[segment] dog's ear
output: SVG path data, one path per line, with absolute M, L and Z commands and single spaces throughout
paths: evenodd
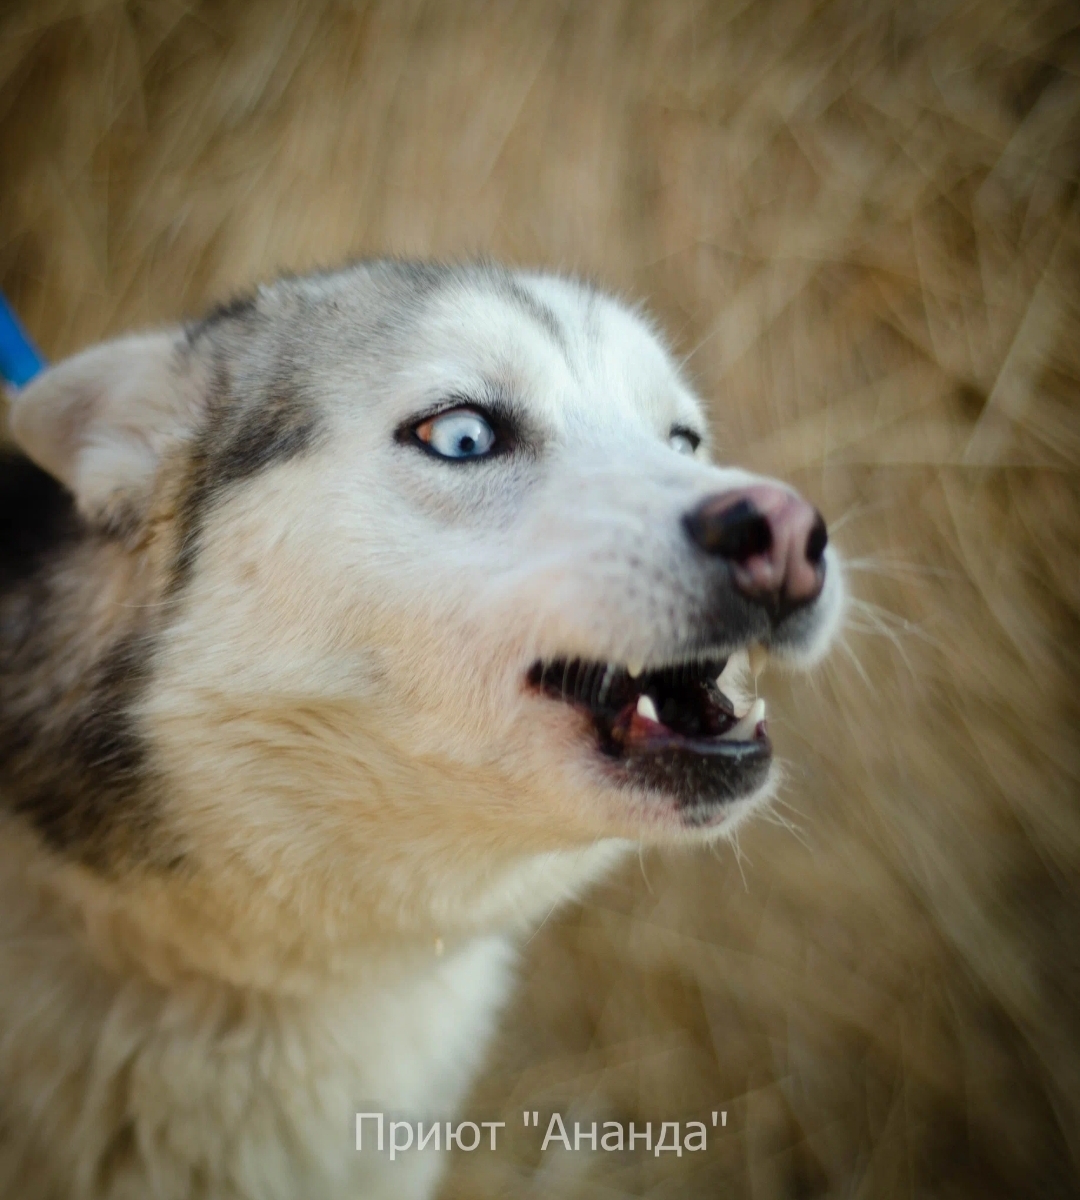
M 162 455 L 197 430 L 205 405 L 205 380 L 181 330 L 168 330 L 121 338 L 89 349 L 46 370 L 11 398 L 10 426 L 15 440 L 27 455 L 72 491 L 81 512 L 91 521 L 112 524 L 142 514 Z

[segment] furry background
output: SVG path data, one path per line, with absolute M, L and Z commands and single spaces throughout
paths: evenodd
M 716 855 L 645 856 L 583 906 L 548 922 L 525 950 L 523 987 L 467 1115 L 507 1121 L 500 1151 L 457 1155 L 445 1195 L 463 1200 L 503 1197 L 1060 1197 L 1080 1194 L 1080 834 L 1077 676 L 1080 605 L 1080 9 L 1068 0 L 765 0 L 470 3 L 321 0 L 5 0 L 0 10 L 0 283 L 51 358 L 118 331 L 186 316 L 262 277 L 360 254 L 474 255 L 575 269 L 650 303 L 713 409 L 723 455 L 794 480 L 827 514 L 858 594 L 844 646 L 810 682 L 764 677 L 780 754 L 790 761 L 784 806 Z M 550 1110 L 581 1121 L 695 1119 L 722 1107 L 729 1115 L 703 1155 L 538 1152 Z M 522 1128 L 522 1109 L 540 1110 L 541 1132 Z

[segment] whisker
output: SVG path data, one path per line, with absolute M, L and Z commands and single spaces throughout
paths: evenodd
M 870 613 L 867 615 L 871 623 L 866 625 L 850 619 L 846 623 L 848 628 L 856 632 L 872 636 L 880 636 L 886 638 L 895 648 L 913 678 L 916 674 L 896 631 L 889 628 L 886 624 L 875 618 L 874 614 Z
M 857 672 L 870 691 L 875 691 L 874 687 L 866 671 L 861 662 L 846 638 L 840 638 L 837 643 L 839 647 L 852 661 Z
M 730 834 L 728 840 L 732 847 L 745 891 L 749 892 L 748 884 L 745 872 L 743 868 L 743 856 L 739 842 L 738 834 L 737 830 L 733 830 Z
M 919 638 L 935 649 L 940 650 L 945 649 L 940 640 L 932 636 L 919 624 L 911 621 L 884 607 L 862 599 L 851 598 L 850 605 L 864 614 L 869 620 L 880 622 L 883 635 L 888 630 L 891 634 L 905 633 Z
M 944 568 L 933 567 L 925 564 L 913 563 L 900 560 L 893 560 L 872 556 L 855 558 L 844 558 L 843 567 L 845 571 L 875 574 L 886 576 L 898 576 L 904 574 L 924 575 L 935 578 L 950 579 L 960 578 L 958 573 Z
M 878 504 L 858 503 L 853 505 L 837 518 L 829 521 L 828 525 L 830 537 L 834 536 L 849 523 L 854 519 L 885 510 L 889 506 L 883 502 Z
M 767 805 L 763 807 L 758 815 L 763 822 L 785 829 L 807 850 L 811 849 L 805 830 Z
M 640 841 L 638 844 L 638 853 L 639 865 L 642 877 L 651 896 L 655 894 L 645 869 L 644 860 L 644 849 L 643 845 Z

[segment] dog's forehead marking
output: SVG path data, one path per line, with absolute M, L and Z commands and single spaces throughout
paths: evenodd
M 568 354 L 573 357 L 579 378 L 588 385 L 581 398 L 589 415 L 624 420 L 628 409 L 637 412 L 651 426 L 664 433 L 669 423 L 703 424 L 700 405 L 686 384 L 657 332 L 642 315 L 606 294 L 572 280 L 536 273 L 523 276 L 522 284 L 555 315 L 567 332 Z
M 637 420 L 661 435 L 671 423 L 703 424 L 699 407 L 655 333 L 641 318 L 609 298 L 573 281 L 541 276 L 523 276 L 510 287 L 486 287 L 467 279 L 432 296 L 419 319 L 411 362 L 402 365 L 402 375 L 410 384 L 436 392 L 441 386 L 453 395 L 468 391 L 470 379 L 497 380 L 552 433 Z
M 478 389 L 477 403 L 494 388 L 527 407 L 530 416 L 556 435 L 572 429 L 600 429 L 630 422 L 662 437 L 673 423 L 706 432 L 700 406 L 655 329 L 637 309 L 578 279 L 535 271 L 516 271 L 488 264 L 457 266 L 380 259 L 322 274 L 278 281 L 259 290 L 258 307 L 270 327 L 288 333 L 300 362 L 329 407 L 337 407 L 347 421 L 347 409 L 396 399 L 401 421 L 410 415 L 404 408 L 428 409 L 442 398 L 467 400 L 470 387 Z
M 516 303 L 520 309 L 537 322 L 544 330 L 562 349 L 566 350 L 567 332 L 554 309 L 525 285 L 522 280 L 512 276 L 507 282 L 505 295 Z

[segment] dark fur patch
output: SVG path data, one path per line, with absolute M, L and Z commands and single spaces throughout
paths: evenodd
M 84 526 L 68 491 L 21 455 L 0 455 L 0 804 L 24 817 L 55 848 L 99 867 L 116 860 L 118 847 L 143 842 L 151 822 L 146 746 L 129 711 L 148 674 L 150 648 L 145 636 L 131 631 L 84 672 L 71 668 L 72 645 L 79 643 L 81 613 L 65 572 L 68 557 L 80 543 L 108 536 Z
M 301 397 L 299 388 L 287 368 L 281 367 L 265 394 L 248 403 L 233 403 L 230 395 L 231 383 L 223 363 L 215 372 L 210 418 L 191 450 L 187 482 L 179 511 L 177 548 L 168 588 L 170 596 L 180 591 L 190 577 L 207 513 L 229 486 L 304 452 L 313 442 L 318 425 L 315 409 Z
M 566 351 L 566 337 L 562 326 L 553 310 L 533 295 L 524 287 L 511 277 L 508 277 L 504 285 L 506 294 L 525 312 L 543 328 L 561 350 Z
M 80 525 L 70 493 L 52 477 L 23 455 L 9 452 L 0 454 L 0 596 L 33 574 L 43 558 L 54 552 L 57 547 L 78 537 Z
M 188 326 L 186 331 L 189 344 L 193 344 L 204 334 L 217 325 L 232 320 L 244 320 L 252 318 L 257 311 L 257 299 L 253 293 L 243 293 L 215 306 L 201 318 Z
M 115 540 L 125 531 L 84 523 L 71 497 L 57 482 L 20 455 L 0 459 L 0 804 L 24 817 L 54 848 L 104 870 L 122 858 L 159 861 L 164 849 L 154 832 L 156 782 L 147 744 L 131 711 L 150 674 L 153 650 L 152 618 L 168 611 L 116 613 L 116 640 L 93 661 L 87 648 L 70 556 L 88 543 Z M 190 575 L 207 512 L 230 486 L 308 448 L 316 430 L 315 414 L 283 365 L 264 391 L 237 398 L 222 360 L 214 378 L 207 423 L 193 445 L 178 517 L 178 542 L 167 595 L 175 595 Z M 81 649 L 87 662 L 72 664 Z
M 314 413 L 296 400 L 295 396 L 286 391 L 275 394 L 267 403 L 241 415 L 229 439 L 217 452 L 215 478 L 219 485 L 235 482 L 260 472 L 272 464 L 292 458 L 308 448 L 315 428 Z
M 119 643 L 91 675 L 86 695 L 73 705 L 58 689 L 50 715 L 29 706 L 12 721 L 0 716 L 10 749 L 0 764 L 0 783 L 13 811 L 25 817 L 55 850 L 74 855 L 88 865 L 104 869 L 123 857 L 149 858 L 154 818 L 147 747 L 129 710 L 149 674 L 150 644 L 137 636 Z

